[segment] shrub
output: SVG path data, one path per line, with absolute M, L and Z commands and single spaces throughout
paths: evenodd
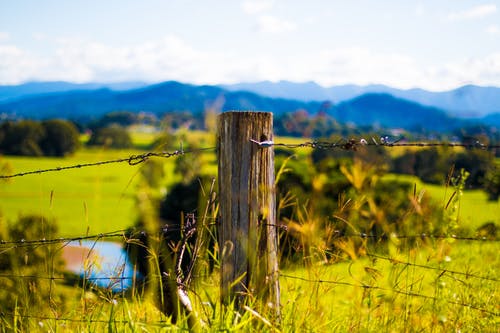
M 24 327 L 27 322 L 33 322 L 29 316 L 44 315 L 51 315 L 51 309 L 60 309 L 65 306 L 63 295 L 57 292 L 51 286 L 54 282 L 49 277 L 62 275 L 64 267 L 57 244 L 42 244 L 38 246 L 24 245 L 19 246 L 14 246 L 5 250 L 0 257 L 0 268 L 2 284 L 0 291 L 0 307 L 7 313 L 18 313 L 20 317 L 6 316 L 6 320 L 18 321 Z M 31 215 L 20 217 L 17 222 L 2 229 L 2 238 L 18 242 L 54 238 L 57 233 L 57 226 L 55 222 L 42 216 Z M 13 327 L 17 323 L 10 322 Z M 33 313 L 36 311 L 41 313 Z

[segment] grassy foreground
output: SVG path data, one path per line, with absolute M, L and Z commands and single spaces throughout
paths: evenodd
M 270 314 L 257 310 L 263 306 L 257 300 L 239 314 L 231 308 L 222 309 L 219 302 L 218 271 L 198 279 L 190 292 L 199 320 L 199 331 L 341 332 L 498 332 L 500 328 L 500 262 L 498 241 L 475 241 L 446 239 L 422 241 L 410 250 L 397 250 L 399 243 L 383 250 L 368 247 L 365 256 L 332 264 L 313 264 L 309 266 L 283 267 L 280 272 L 282 317 L 280 322 L 272 321 Z M 140 180 L 139 173 L 143 165 L 130 166 L 126 163 L 120 163 L 26 176 L 0 183 L 0 210 L 4 220 L 14 221 L 19 214 L 38 214 L 57 219 L 61 236 L 74 236 L 103 233 L 127 228 L 136 221 L 136 189 Z M 0 308 L 0 331 L 81 332 L 150 332 L 183 331 L 188 329 L 187 317 L 174 325 L 153 306 L 152 295 L 140 295 L 135 291 L 128 295 L 114 294 L 109 291 L 69 285 L 60 280 L 51 281 L 51 289 L 62 291 L 66 298 L 64 307 L 48 301 L 46 308 L 33 308 L 18 315 L 18 321 L 7 322 Z M 138 150 L 116 151 L 83 149 L 73 156 L 62 159 L 44 158 L 2 157 L 2 162 L 8 162 L 13 173 L 122 158 L 145 152 Z M 472 230 L 488 221 L 499 222 L 500 202 L 487 202 L 485 194 L 478 191 L 465 191 L 460 201 L 460 221 Z M 424 184 L 413 178 L 403 178 L 417 184 L 418 190 L 424 189 L 445 206 L 453 190 Z M 165 159 L 163 164 L 165 172 L 165 186 L 181 180 L 174 172 L 173 159 Z M 23 320 L 26 326 L 16 325 Z M 40 275 L 51 275 L 48 270 Z
M 263 306 L 257 299 L 241 312 L 234 311 L 231 307 L 222 309 L 218 300 L 218 272 L 197 280 L 190 293 L 197 316 L 197 330 L 207 332 L 217 331 L 234 332 L 426 332 L 497 332 L 500 324 L 499 309 L 500 300 L 498 268 L 500 264 L 497 244 L 493 242 L 470 242 L 450 243 L 445 240 L 430 244 L 421 244 L 420 250 L 394 253 L 390 258 L 378 255 L 331 265 L 313 265 L 309 267 L 285 268 L 281 270 L 281 294 L 282 316 L 280 321 L 273 321 L 268 313 L 257 311 Z M 24 326 L 1 326 L 3 332 L 12 330 L 50 332 L 159 332 L 188 330 L 188 319 L 184 318 L 174 325 L 156 309 L 149 294 L 140 298 L 136 293 L 126 296 L 102 290 L 83 289 L 79 293 L 74 289 L 66 294 L 72 305 L 64 309 L 49 303 L 45 309 L 32 309 Z M 52 288 L 69 288 L 56 281 Z

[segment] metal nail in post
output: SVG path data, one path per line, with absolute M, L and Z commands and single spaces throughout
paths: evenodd
M 260 147 L 264 148 L 268 148 L 274 146 L 274 142 L 272 140 L 258 141 L 251 139 L 250 140 L 251 142 L 256 143 Z

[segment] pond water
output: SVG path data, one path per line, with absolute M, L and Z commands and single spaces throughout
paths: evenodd
M 84 278 L 99 287 L 108 289 L 114 292 L 120 292 L 132 287 L 134 281 L 141 278 L 140 273 L 135 272 L 126 252 L 123 248 L 121 243 L 110 242 L 106 241 L 76 241 L 68 244 L 63 250 L 63 258 L 66 263 L 67 270 Z

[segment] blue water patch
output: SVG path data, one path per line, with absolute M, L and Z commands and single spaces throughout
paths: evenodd
M 86 254 L 90 251 L 90 256 L 85 255 L 85 263 L 71 269 L 74 273 L 98 287 L 107 289 L 116 292 L 121 292 L 131 288 L 134 282 L 142 278 L 139 272 L 134 271 L 133 267 L 126 252 L 120 243 L 105 241 L 74 241 L 68 245 L 83 248 Z

